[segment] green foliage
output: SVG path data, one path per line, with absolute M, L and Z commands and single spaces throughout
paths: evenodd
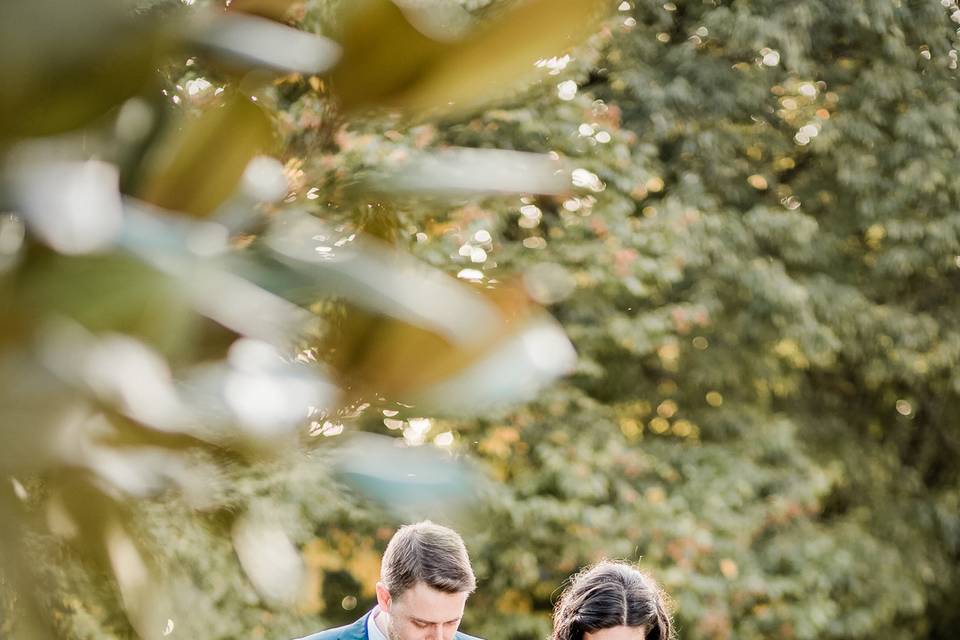
M 262 94 L 273 110 L 296 203 L 351 232 L 363 228 L 452 273 L 478 268 L 474 289 L 501 291 L 517 279 L 562 322 L 580 354 L 575 375 L 516 411 L 492 409 L 480 419 L 433 419 L 427 438 L 451 432 L 454 450 L 479 460 L 497 482 L 484 490 L 482 508 L 461 526 L 481 580 L 463 629 L 490 638 L 532 640 L 549 634 L 549 611 L 566 576 L 602 555 L 641 560 L 674 596 L 681 638 L 719 640 L 727 638 L 948 638 L 957 624 L 960 553 L 960 330 L 955 293 L 960 287 L 960 192 L 952 177 L 960 134 L 955 7 L 933 2 L 640 1 L 628 3 L 572 58 L 545 62 L 538 82 L 494 109 L 417 125 L 390 114 L 344 122 L 319 78 L 283 77 Z M 352 619 L 371 601 L 370 580 L 394 520 L 337 487 L 316 453 L 270 465 L 227 464 L 207 512 L 176 497 L 136 504 L 136 522 L 195 615 L 176 624 L 183 637 L 289 636 Z M 363 180 L 417 152 L 448 145 L 554 151 L 573 166 L 576 189 L 564 195 L 482 198 L 382 197 L 356 190 Z M 306 559 L 310 581 L 298 615 L 262 600 L 236 564 L 228 537 L 236 514 L 253 510 L 284 524 Z M 76 638 L 123 638 L 131 632 L 105 574 L 56 538 L 37 539 L 35 554 L 45 554 L 59 629 Z M 349 426 L 383 432 L 411 427 L 390 397 L 346 416 Z M 293 11 L 308 29 L 334 25 L 336 3 L 312 2 Z M 356 317 L 337 305 L 330 324 L 345 331 Z
M 947 178 L 957 142 L 956 83 L 956 37 L 951 8 L 921 3 L 836 6 L 832 3 L 650 3 L 625 11 L 611 28 L 617 32 L 589 74 L 573 75 L 588 92 L 565 105 L 549 100 L 495 113 L 447 133 L 452 141 L 475 144 L 513 133 L 512 122 L 598 175 L 607 187 L 590 202 L 537 200 L 539 225 L 494 208 L 489 223 L 501 231 L 489 255 L 504 269 L 551 261 L 568 269 L 578 288 L 555 308 L 583 359 L 574 387 L 555 391 L 557 398 L 499 420 L 464 427 L 512 489 L 484 558 L 496 594 L 519 593 L 538 621 L 565 572 L 601 554 L 643 558 L 676 597 L 682 638 L 870 638 L 895 630 L 908 638 L 947 637 L 954 619 L 957 578 L 957 365 L 960 355 L 955 295 L 960 278 L 956 184 Z M 477 624 L 491 636 L 515 627 L 514 637 L 538 637 L 512 613 L 492 620 L 483 605 Z M 539 576 L 501 565 L 505 547 L 526 550 Z M 461 222 L 463 240 L 475 229 Z M 624 458 L 640 470 L 627 473 Z
M 468 266 L 457 250 L 480 230 L 490 231 L 488 278 L 502 279 L 544 263 L 559 265 L 577 286 L 572 296 L 553 306 L 581 353 L 575 381 L 521 412 L 456 427 L 508 487 L 493 503 L 490 528 L 476 535 L 483 582 L 468 628 L 498 637 L 543 637 L 552 593 L 568 572 L 601 554 L 643 558 L 676 597 L 682 638 L 868 638 L 895 628 L 909 637 L 946 637 L 954 621 L 957 553 L 957 318 L 958 251 L 956 186 L 946 178 L 955 150 L 956 104 L 956 51 L 951 9 L 930 5 L 836 7 L 825 3 L 709 3 L 643 4 L 621 15 L 599 61 L 578 59 L 556 81 L 579 80 L 582 93 L 561 103 L 550 82 L 538 96 L 439 131 L 442 142 L 531 148 L 545 144 L 602 179 L 604 190 L 565 199 L 529 198 L 508 209 L 500 202 L 464 206 L 440 224 L 412 220 L 428 236 L 419 253 L 442 264 L 452 257 Z M 626 473 L 621 458 L 641 469 Z

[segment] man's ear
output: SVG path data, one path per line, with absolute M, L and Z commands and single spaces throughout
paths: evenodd
M 392 603 L 392 598 L 385 584 L 381 582 L 377 582 L 376 587 L 376 592 L 378 604 L 381 611 L 388 613 L 390 613 L 390 607 Z

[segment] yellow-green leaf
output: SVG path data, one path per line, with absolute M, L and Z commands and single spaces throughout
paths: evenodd
M 330 77 L 334 88 L 343 108 L 348 109 L 386 103 L 418 81 L 419 76 L 449 49 L 448 45 L 431 40 L 416 30 L 397 7 L 387 0 L 361 0 L 342 19 L 343 28 L 336 38 L 343 48 L 343 56 Z
M 453 47 L 447 55 L 439 57 L 429 69 L 395 98 L 395 105 L 407 111 L 417 112 L 435 108 L 461 112 L 473 110 L 498 97 L 535 73 L 537 60 L 562 54 L 590 34 L 602 13 L 601 7 L 610 3 L 599 0 L 533 0 L 521 4 L 490 25 Z
M 379 105 L 401 109 L 414 113 L 437 109 L 444 111 L 470 111 L 499 96 L 535 73 L 537 60 L 561 54 L 591 33 L 605 3 L 600 0 L 533 0 L 522 3 L 493 22 L 457 42 L 444 43 L 431 40 L 415 29 L 399 9 L 385 0 L 368 0 L 344 20 L 345 27 L 340 37 L 345 53 L 332 75 L 333 87 L 345 109 Z
M 210 108 L 198 117 L 189 118 L 178 127 L 169 128 L 164 139 L 147 159 L 145 172 L 135 193 L 140 198 L 158 206 L 199 216 L 205 216 L 212 212 L 234 192 L 249 161 L 256 155 L 270 149 L 273 141 L 272 127 L 266 114 L 257 106 L 243 96 L 232 96 L 223 105 Z

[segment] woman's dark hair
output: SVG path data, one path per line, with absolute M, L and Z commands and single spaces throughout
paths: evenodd
M 623 562 L 604 560 L 586 569 L 572 577 L 555 608 L 553 634 L 550 640 L 583 640 L 585 634 L 619 626 L 644 627 L 646 640 L 672 640 L 674 636 L 666 595 L 652 578 L 634 566 Z

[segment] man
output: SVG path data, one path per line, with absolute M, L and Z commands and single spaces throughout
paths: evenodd
M 313 634 L 300 640 L 479 640 L 458 631 L 468 596 L 475 590 L 475 578 L 464 543 L 455 531 L 428 521 L 401 527 L 389 542 L 381 563 L 381 580 L 376 584 L 377 606 L 353 624 Z

